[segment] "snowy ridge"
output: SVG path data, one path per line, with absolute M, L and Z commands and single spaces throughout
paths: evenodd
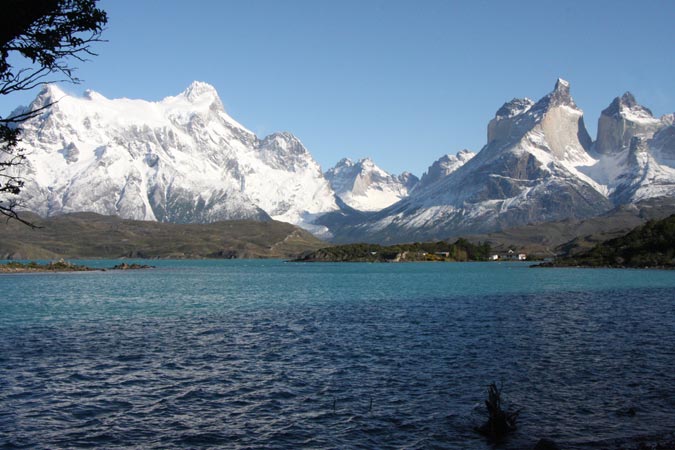
M 446 154 L 434 162 L 423 175 L 415 189 L 425 189 L 454 172 L 475 156 L 475 153 L 465 149 L 458 152 L 454 155 L 450 154 Z
M 209 222 L 227 219 L 276 219 L 300 225 L 318 234 L 326 233 L 324 228 L 311 225 L 314 217 L 338 209 L 332 190 L 322 175 L 320 168 L 299 140 L 289 133 L 276 133 L 261 140 L 226 113 L 215 89 L 207 83 L 195 82 L 179 95 L 168 97 L 158 102 L 124 99 L 110 99 L 89 90 L 80 98 L 68 95 L 53 85 L 46 85 L 28 109 L 35 109 L 54 100 L 59 101 L 37 117 L 23 124 L 22 145 L 30 151 L 28 163 L 20 169 L 27 182 L 21 197 L 27 208 L 46 216 L 75 211 L 90 211 L 136 219 L 176 222 Z
M 651 198 L 666 197 L 675 197 L 675 157 L 675 128 L 673 124 L 673 115 L 666 115 L 660 118 L 655 118 L 649 109 L 639 104 L 629 91 L 616 99 L 603 111 L 598 122 L 598 138 L 594 144 L 597 160 L 596 164 L 585 169 L 592 178 L 604 184 L 608 195 L 615 204 L 633 203 Z
M 327 171 L 324 175 L 337 195 L 349 206 L 359 211 L 378 211 L 408 196 L 409 192 L 414 188 L 418 181 L 415 176 L 407 172 L 397 176 L 390 174 L 379 167 L 370 158 L 364 158 L 354 162 L 346 157 L 338 162 L 335 166 Z
M 599 154 L 608 154 L 617 153 L 628 149 L 632 137 L 636 136 L 649 139 L 661 128 L 667 125 L 667 116 L 661 119 L 655 118 L 649 109 L 637 103 L 636 99 L 630 92 L 626 92 L 620 97 L 616 97 L 608 107 L 602 112 L 598 122 L 598 135 L 594 147 Z

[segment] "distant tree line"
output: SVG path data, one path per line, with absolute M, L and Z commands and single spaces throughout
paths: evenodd
M 625 267 L 658 267 L 671 268 L 675 267 L 675 214 L 661 220 L 652 220 L 621 237 L 609 240 L 599 244 L 587 251 L 572 257 L 559 259 L 548 265 L 557 266 Z
M 461 238 L 452 243 L 446 241 L 426 242 L 420 242 L 408 244 L 400 244 L 388 246 L 362 243 L 341 245 L 321 249 L 305 256 L 300 259 L 306 261 L 369 262 L 412 261 L 483 261 L 489 258 L 492 249 L 487 242 L 483 243 L 473 244 L 465 239 Z

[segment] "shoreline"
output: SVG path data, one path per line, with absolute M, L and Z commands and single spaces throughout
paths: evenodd
M 585 265 L 581 264 L 577 265 L 557 264 L 549 262 L 537 264 L 529 266 L 532 268 L 566 268 L 575 269 L 573 268 L 582 269 L 618 269 L 641 270 L 665 270 L 670 271 L 675 270 L 675 266 L 666 266 L 662 265 L 652 266 L 637 266 L 615 265 Z
M 156 267 L 148 265 L 133 263 L 129 264 L 125 262 L 116 265 L 110 268 L 94 268 L 83 265 L 78 265 L 61 259 L 58 261 L 53 261 L 46 264 L 42 264 L 32 261 L 27 263 L 15 262 L 11 262 L 0 264 L 0 274 L 15 274 L 38 273 L 64 273 L 87 272 L 93 272 L 116 271 L 150 269 Z

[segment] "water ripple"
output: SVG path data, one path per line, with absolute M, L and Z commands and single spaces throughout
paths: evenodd
M 205 309 L 187 306 L 178 314 L 164 315 L 156 305 L 129 315 L 123 309 L 74 313 L 68 319 L 3 321 L 0 327 L 0 445 L 4 448 L 210 448 L 446 448 L 491 448 L 472 428 L 482 420 L 484 388 L 489 382 L 502 381 L 509 401 L 522 409 L 520 431 L 504 444 L 505 449 L 530 448 L 541 437 L 549 437 L 572 449 L 591 448 L 601 442 L 669 432 L 675 425 L 675 350 L 675 308 L 672 288 L 639 288 L 618 290 L 405 297 L 354 296 L 360 301 L 344 300 L 344 291 L 333 291 L 328 300 L 228 302 L 225 298 Z M 171 296 L 161 301 L 166 305 L 179 301 Z M 189 305 L 204 304 L 191 298 Z

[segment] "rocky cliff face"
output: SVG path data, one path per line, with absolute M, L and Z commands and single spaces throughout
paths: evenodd
M 656 159 L 661 163 L 675 168 L 675 115 L 673 114 L 662 117 L 663 128 L 656 132 L 650 142 L 650 149 Z
M 638 104 L 635 98 L 630 92 L 626 92 L 623 96 L 615 98 L 609 106 L 602 112 L 598 122 L 598 134 L 594 149 L 600 154 L 615 154 L 628 149 L 632 138 L 639 137 L 649 139 L 663 126 L 661 120 L 654 118 L 651 111 L 647 108 Z
M 616 99 L 603 111 L 598 123 L 598 138 L 594 145 L 596 162 L 584 169 L 590 176 L 604 187 L 609 198 L 616 205 L 628 204 L 655 198 L 670 198 L 675 196 L 675 127 L 673 127 L 673 115 L 667 115 L 656 119 L 649 109 L 639 104 L 633 95 L 628 92 Z

